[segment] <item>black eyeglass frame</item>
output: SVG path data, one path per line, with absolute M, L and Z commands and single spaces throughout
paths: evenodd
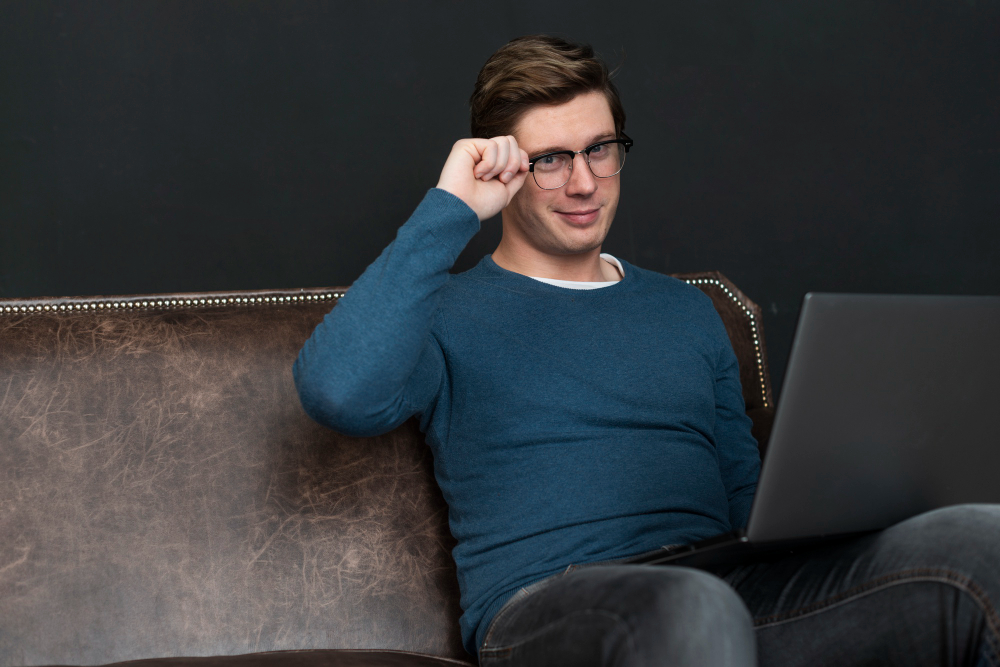
M 621 144 L 624 148 L 625 154 L 627 154 L 634 143 L 632 139 L 623 132 L 619 138 L 598 142 L 578 151 L 567 150 L 550 152 L 539 155 L 529 160 L 529 171 L 531 172 L 536 184 L 540 189 L 549 190 L 553 190 L 558 189 L 564 186 L 569 182 L 569 178 L 562 184 L 553 188 L 544 188 L 538 184 L 534 169 L 536 161 L 549 157 L 557 155 L 569 155 L 570 173 L 571 174 L 576 155 L 583 154 L 592 174 L 597 178 L 610 178 L 620 173 L 624 165 L 624 156 L 621 165 L 615 173 L 607 176 L 599 176 L 593 172 L 590 162 L 590 152 L 603 145 L 615 143 Z

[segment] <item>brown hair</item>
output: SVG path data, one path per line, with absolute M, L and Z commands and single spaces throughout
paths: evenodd
M 625 124 L 625 112 L 606 66 L 589 45 L 572 43 L 557 37 L 545 35 L 529 35 L 512 40 L 493 54 L 480 71 L 470 100 L 472 137 L 485 138 L 511 134 L 518 121 L 532 107 L 538 105 L 553 105 L 567 102 L 579 94 L 594 91 L 602 92 L 608 101 L 614 121 L 616 135 L 620 136 Z

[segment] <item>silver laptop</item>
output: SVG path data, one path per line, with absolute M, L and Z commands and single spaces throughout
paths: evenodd
M 804 300 L 767 451 L 746 529 L 687 546 L 670 548 L 629 561 L 707 566 L 738 562 L 880 529 L 933 508 L 962 503 L 1000 501 L 1000 297 L 871 295 L 809 293 Z

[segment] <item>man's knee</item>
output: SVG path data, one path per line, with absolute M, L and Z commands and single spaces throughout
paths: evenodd
M 744 603 L 735 590 L 722 580 L 708 573 L 694 569 L 674 567 L 670 568 L 660 568 L 659 586 L 650 586 L 651 604 L 658 617 L 671 617 L 677 625 L 688 626 L 688 629 L 707 626 L 717 628 L 723 623 L 737 627 L 745 625 L 752 628 L 752 618 Z
M 995 539 L 1000 529 L 1000 504 L 964 504 L 945 507 L 930 511 L 913 518 L 912 521 L 926 529 L 947 531 L 954 533 L 968 533 L 974 531 L 983 531 L 983 536 L 988 536 Z
M 945 569 L 981 580 L 997 581 L 996 563 L 1000 553 L 1000 505 L 959 505 L 937 509 L 906 520 L 884 531 L 877 539 L 879 561 L 900 569 Z
M 968 504 L 951 506 L 933 510 L 906 520 L 883 532 L 887 540 L 893 540 L 916 545 L 936 545 L 953 552 L 960 546 L 977 548 L 979 544 L 984 548 L 996 550 L 1000 549 L 1000 505 L 984 504 Z
M 721 579 L 699 570 L 667 567 L 657 568 L 643 576 L 644 583 L 634 593 L 634 604 L 629 618 L 624 619 L 635 639 L 634 650 L 639 653 L 670 654 L 681 664 L 752 664 L 756 650 L 752 617 L 739 595 Z

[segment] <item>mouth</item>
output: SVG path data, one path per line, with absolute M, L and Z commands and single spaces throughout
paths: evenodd
M 591 223 L 596 220 L 601 209 L 599 208 L 565 211 L 554 211 L 558 216 L 574 225 L 586 225 Z

